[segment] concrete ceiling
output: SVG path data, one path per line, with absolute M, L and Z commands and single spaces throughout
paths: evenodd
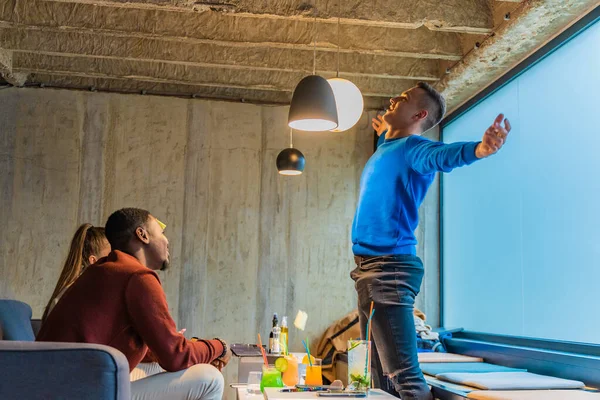
M 296 83 L 316 67 L 317 74 L 334 78 L 338 67 L 338 44 L 340 76 L 351 80 L 364 92 L 367 109 L 381 108 L 394 95 L 422 80 L 438 85 L 448 97 L 451 110 L 491 82 L 545 41 L 598 4 L 598 0 L 540 0 L 536 1 L 452 0 L 428 1 L 404 0 L 307 0 L 131 0 L 0 0 L 0 71 L 5 81 L 13 85 L 31 85 L 201 97 L 271 104 L 288 104 Z

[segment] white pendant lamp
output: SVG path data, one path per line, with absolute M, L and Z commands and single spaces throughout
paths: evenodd
M 364 100 L 361 92 L 355 84 L 348 80 L 339 77 L 340 63 L 340 18 L 338 13 L 338 19 L 337 34 L 338 38 L 337 71 L 336 78 L 328 79 L 328 81 L 333 90 L 337 109 L 338 119 L 338 127 L 329 130 L 335 132 L 345 131 L 353 127 L 361 118 L 364 108 Z
M 338 132 L 345 131 L 353 127 L 360 119 L 362 115 L 364 107 L 364 102 L 361 92 L 355 84 L 348 80 L 340 78 L 334 78 L 327 80 L 333 90 L 338 114 L 338 127 L 330 130 L 334 132 Z

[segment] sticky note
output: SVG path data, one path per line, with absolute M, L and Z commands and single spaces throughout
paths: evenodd
M 306 325 L 308 316 L 307 317 L 307 313 L 301 310 L 299 310 L 294 322 L 294 326 L 299 329 L 301 330 L 305 330 Z

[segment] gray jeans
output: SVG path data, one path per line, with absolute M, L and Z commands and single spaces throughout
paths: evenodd
M 374 380 L 379 382 L 380 388 L 397 396 L 399 393 L 403 400 L 431 400 L 433 397 L 419 366 L 413 312 L 415 298 L 419 292 L 424 272 L 422 261 L 418 257 L 411 255 L 400 255 L 396 256 L 366 257 L 355 256 L 357 267 L 351 273 L 358 295 L 359 318 L 362 338 L 366 338 L 366 327 L 371 300 L 376 311 L 373 317 L 371 331 L 372 339 L 372 364 Z M 390 380 L 394 387 L 389 387 Z

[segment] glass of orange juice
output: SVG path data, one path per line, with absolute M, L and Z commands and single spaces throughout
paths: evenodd
M 306 372 L 305 385 L 312 386 L 318 386 L 323 385 L 322 372 L 322 359 L 314 359 L 311 367 L 310 363 L 306 368 Z
M 287 362 L 287 368 L 283 373 L 282 379 L 284 384 L 291 387 L 296 386 L 299 382 L 298 361 L 294 355 L 289 355 L 284 357 Z

